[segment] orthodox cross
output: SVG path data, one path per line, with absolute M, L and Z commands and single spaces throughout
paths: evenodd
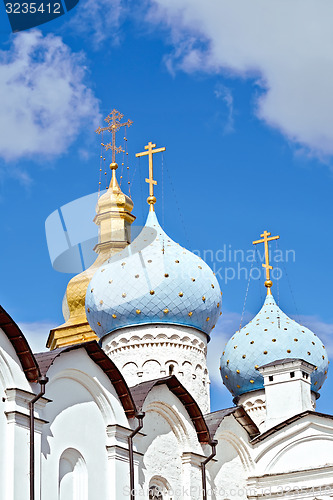
M 154 194 L 154 185 L 157 185 L 157 181 L 153 179 L 153 154 L 165 151 L 166 149 L 165 147 L 154 149 L 152 148 L 156 148 L 156 144 L 149 142 L 145 147 L 148 151 L 137 153 L 135 157 L 139 157 L 148 155 L 149 159 L 149 178 L 144 180 L 149 184 L 149 196 L 146 201 L 150 204 L 150 210 L 154 212 L 154 205 L 156 201 Z
M 273 268 L 269 263 L 269 251 L 268 242 L 274 240 L 276 240 L 280 238 L 280 236 L 271 236 L 271 233 L 265 230 L 263 234 L 259 235 L 264 239 L 253 241 L 254 246 L 255 245 L 260 243 L 264 243 L 265 253 L 265 261 L 266 262 L 261 265 L 266 269 L 266 278 L 265 285 L 267 288 L 267 294 L 269 295 L 271 294 L 270 289 L 272 285 L 272 282 L 270 278 L 270 272 Z
M 115 163 L 116 153 L 124 152 L 121 146 L 117 147 L 116 144 L 116 132 L 122 127 L 126 126 L 130 126 L 134 123 L 130 120 L 124 123 L 121 123 L 121 119 L 125 116 L 115 109 L 113 109 L 109 115 L 105 119 L 108 125 L 107 127 L 98 127 L 95 133 L 101 134 L 102 132 L 107 131 L 112 133 L 112 139 L 110 143 L 106 144 L 101 143 L 105 147 L 106 151 L 110 149 L 112 152 L 112 163 Z

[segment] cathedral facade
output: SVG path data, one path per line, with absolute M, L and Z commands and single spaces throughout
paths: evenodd
M 278 306 L 272 294 L 268 257 L 265 266 L 267 295 L 262 308 L 252 321 L 232 336 L 221 354 L 221 378 L 233 397 L 231 407 L 210 412 L 209 374 L 206 361 L 208 342 L 222 313 L 222 294 L 216 276 L 204 261 L 172 240 L 161 227 L 154 206 L 153 154 L 163 149 L 149 142 L 144 153 L 149 159 L 149 210 L 146 223 L 139 236 L 131 242 L 131 225 L 134 220 L 132 200 L 122 192 L 117 180 L 116 147 L 113 141 L 112 178 L 108 191 L 99 198 L 94 219 L 99 229 L 99 241 L 95 248 L 97 259 L 91 267 L 73 278 L 68 284 L 63 307 L 65 322 L 50 332 L 45 352 L 33 354 L 24 335 L 5 309 L 0 308 L 0 380 L 2 396 L 0 400 L 0 498 L 6 500 L 121 500 L 125 499 L 196 500 L 294 499 L 327 500 L 333 498 L 333 416 L 316 412 L 316 402 L 328 371 L 327 351 L 317 335 L 288 317 Z M 107 123 L 113 133 L 120 125 L 119 114 L 113 113 Z M 262 241 L 267 249 L 270 233 L 264 232 Z

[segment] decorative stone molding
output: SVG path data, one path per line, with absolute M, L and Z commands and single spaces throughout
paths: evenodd
M 258 390 L 247 393 L 240 395 L 237 399 L 237 404 L 242 406 L 261 431 L 265 428 L 266 413 L 266 405 L 265 390 L 263 389 Z
M 13 423 L 18 426 L 27 429 L 29 429 L 30 425 L 30 419 L 29 414 L 27 414 L 17 411 L 8 411 L 10 412 L 5 412 L 7 419 L 8 424 L 12 424 Z M 40 433 L 42 432 L 42 428 L 44 424 L 48 423 L 48 421 L 38 418 L 35 417 L 35 431 Z
M 175 374 L 196 400 L 204 413 L 209 413 L 209 393 L 210 381 L 206 363 L 207 335 L 193 328 L 185 326 L 151 324 L 121 329 L 105 336 L 102 340 L 102 346 L 107 355 L 113 360 L 123 374 L 126 381 L 131 388 L 141 382 Z
M 200 468 L 203 461 L 207 458 L 206 456 L 191 452 L 184 452 L 182 455 L 181 459 L 183 464 L 189 464 L 196 467 Z M 216 461 L 217 460 L 213 459 L 210 461 Z

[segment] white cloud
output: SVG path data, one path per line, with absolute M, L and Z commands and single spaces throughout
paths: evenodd
M 50 330 L 56 326 L 56 325 L 46 321 L 42 321 L 40 322 L 26 322 L 18 323 L 19 328 L 20 328 L 27 340 L 31 348 L 34 353 L 42 352 L 47 350 L 46 344 Z
M 0 157 L 8 161 L 42 154 L 51 157 L 64 153 L 83 127 L 83 123 L 97 123 L 99 119 L 99 103 L 84 81 L 86 73 L 83 55 L 72 52 L 59 36 L 50 35 L 44 36 L 37 30 L 14 34 L 9 49 L 0 52 L 0 87 L 1 103 L 0 126 Z
M 118 34 L 118 29 L 120 25 L 120 19 L 124 11 L 121 0 L 81 0 L 76 8 L 73 16 L 69 23 L 65 25 L 66 31 L 70 29 L 92 42 L 93 47 L 97 49 L 106 40 L 112 39 L 114 43 L 119 43 Z
M 180 69 L 187 72 L 202 71 L 214 74 L 221 73 L 231 77 L 252 78 L 256 89 L 256 100 L 255 113 L 262 120 L 279 131 L 310 154 L 322 157 L 333 154 L 333 38 L 332 31 L 333 3 L 329 0 L 318 2 L 314 0 L 212 0 L 205 2 L 201 0 L 154 0 L 148 15 L 150 23 L 166 26 L 170 31 L 174 50 L 167 62 L 169 69 Z
M 227 111 L 227 117 L 226 121 L 224 125 L 224 134 L 230 133 L 234 131 L 234 101 L 231 89 L 224 85 L 220 83 L 215 87 L 214 94 L 217 99 L 222 100 L 226 107 Z

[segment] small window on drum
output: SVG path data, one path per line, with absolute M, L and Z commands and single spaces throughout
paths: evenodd
M 163 500 L 163 496 L 162 493 L 158 487 L 154 485 L 149 488 L 149 500 Z
M 169 366 L 169 375 L 172 375 L 174 371 L 174 366 L 175 365 L 171 364 Z

